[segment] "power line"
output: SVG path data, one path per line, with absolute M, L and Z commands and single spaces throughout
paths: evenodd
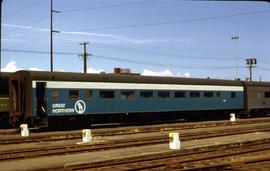
M 144 0 L 146 1 L 141 1 L 137 2 L 137 1 L 129 3 L 123 3 L 119 4 L 107 5 L 96 7 L 83 8 L 79 9 L 72 9 L 66 10 L 62 10 L 60 11 L 66 13 L 71 12 L 78 12 L 92 10 L 103 9 L 108 8 L 112 8 L 126 6 L 136 5 L 141 4 L 153 2 L 158 1 L 156 0 Z
M 91 30 L 89 31 L 102 30 L 107 30 L 124 29 L 133 28 L 146 27 L 162 25 L 177 24 L 181 23 L 196 22 L 201 21 L 214 20 L 227 18 L 243 16 L 260 14 L 265 13 L 269 13 L 270 11 L 270 10 L 262 10 L 258 11 L 254 11 L 239 13 L 225 15 L 215 16 L 206 17 L 202 17 L 187 19 L 178 20 L 170 21 L 157 22 L 141 24 L 135 24 L 119 26 L 105 27 L 100 27 L 84 29 L 76 29 L 76 31 L 84 31 Z
M 5 48 L 3 49 L 2 50 L 2 51 L 7 52 L 23 53 L 38 54 L 50 54 L 50 52 L 48 51 L 37 51 L 29 50 L 25 50 L 11 49 Z M 73 55 L 77 55 L 80 53 L 65 52 L 54 52 L 54 54 L 65 55 L 70 55 L 75 56 Z
M 28 44 L 26 43 L 31 43 L 36 41 L 44 39 L 49 37 L 47 34 L 46 36 L 35 38 L 31 40 L 25 42 L 19 43 L 18 43 L 7 48 L 8 49 L 12 49 L 14 47 L 22 46 Z
M 259 67 L 257 66 L 256 68 L 260 70 L 270 71 L 270 69 L 269 68 Z
M 128 63 L 146 65 L 162 67 L 166 67 L 186 69 L 203 70 L 227 70 L 234 69 L 234 67 L 230 66 L 214 66 L 216 67 L 209 66 L 197 67 L 193 66 L 175 65 L 170 65 L 158 63 L 148 62 L 139 61 L 135 60 L 119 58 L 115 57 L 93 54 L 93 57 L 97 57 L 99 59 L 109 60 Z M 10 52 L 21 53 L 40 54 L 48 54 L 51 52 L 43 51 L 37 51 L 25 50 L 7 49 L 2 49 L 3 52 Z M 54 54 L 63 55 L 76 56 L 80 54 L 81 53 L 63 52 L 54 52 Z M 244 68 L 246 66 L 241 66 L 241 68 Z
M 190 59 L 190 58 L 194 59 L 211 60 L 232 60 L 236 58 L 228 57 L 218 57 L 202 56 L 198 56 L 183 54 L 176 54 L 172 53 L 164 52 L 149 50 L 134 48 L 123 47 L 112 45 L 107 44 L 103 43 L 99 43 L 92 41 L 90 42 L 95 46 L 103 48 L 114 49 L 118 49 L 122 51 L 128 51 L 140 53 L 144 54 L 146 53 L 151 54 L 158 55 L 164 58 L 170 57 L 177 58 L 185 58 Z M 31 43 L 32 41 L 36 41 L 42 39 L 47 38 L 47 36 L 44 37 L 34 38 L 28 41 L 29 42 L 20 43 L 8 48 L 9 49 L 10 49 L 16 46 L 24 45 L 27 43 Z M 244 58 L 237 58 L 237 60 L 244 60 Z M 32 38 L 30 37 L 24 37 L 27 38 Z M 67 40 L 71 40 L 73 39 L 69 39 Z
M 188 55 L 180 54 L 176 54 L 165 52 L 154 51 L 150 50 L 130 48 L 115 46 L 102 43 L 92 42 L 90 43 L 96 44 L 98 44 L 94 46 L 100 47 L 111 48 L 119 49 L 125 51 L 131 51 L 135 52 L 146 53 L 158 55 L 163 56 L 165 58 L 169 57 L 168 56 L 176 58 L 188 58 L 188 59 L 192 58 L 208 60 L 231 60 L 236 58 L 225 57 L 216 57 L 198 56 Z M 244 58 L 237 58 L 239 60 L 244 60 Z
M 263 65 L 265 63 L 270 63 L 270 61 L 268 60 L 263 59 L 259 59 L 260 63 L 261 61 Z
M 32 21 L 27 23 L 28 24 L 22 25 L 24 26 L 28 26 L 32 24 L 36 23 L 49 18 L 49 16 L 45 16 L 41 17 Z M 5 33 L 9 33 L 17 30 L 20 28 L 14 28 L 16 29 L 12 29 L 10 30 L 5 32 Z
M 119 49 L 123 51 L 128 51 L 137 52 L 145 54 L 145 53 L 157 55 L 160 57 L 164 58 L 168 58 L 167 59 L 171 57 L 181 59 L 185 58 L 189 59 L 193 59 L 210 60 L 222 60 L 226 61 L 238 59 L 236 60 L 245 60 L 245 58 L 241 58 L 237 57 L 238 58 L 230 57 L 218 57 L 202 56 L 198 56 L 183 54 L 174 54 L 172 53 L 155 51 L 142 49 L 132 48 L 121 47 L 112 45 L 105 44 L 103 43 L 91 42 L 91 43 L 93 46 L 102 47 L 113 49 Z M 260 59 L 258 60 L 262 62 L 265 64 L 270 64 L 270 61 L 268 60 Z M 95 45 L 96 44 L 98 45 Z
M 270 0 L 190 0 L 193 1 L 236 1 L 234 2 L 241 1 L 246 1 L 259 2 L 270 2 Z M 181 0 L 184 1 L 189 1 L 187 0 Z
M 11 15 L 15 14 L 26 9 L 34 6 L 38 4 L 43 1 L 45 0 L 38 0 L 28 5 L 13 11 L 4 15 L 3 17 L 7 17 Z
M 192 59 L 211 60 L 234 60 L 236 59 L 239 60 L 244 60 L 244 58 L 223 57 L 219 57 L 203 56 L 197 56 L 186 54 L 176 54 L 172 53 L 164 52 L 149 50 L 134 48 L 123 47 L 112 45 L 107 44 L 103 43 L 98 43 L 93 41 L 89 42 L 94 46 L 111 49 L 118 49 L 122 51 L 128 51 L 140 53 L 144 54 L 146 53 L 151 54 L 158 55 L 163 58 L 167 58 L 170 57 L 180 59 L 186 58 L 188 59 Z M 46 38 L 49 36 L 45 36 L 43 37 L 33 38 L 30 40 L 29 40 L 26 42 L 16 44 L 5 49 L 11 49 L 14 47 L 23 46 L 21 45 L 26 45 L 27 43 L 31 43 L 35 41 L 41 40 Z M 270 63 L 270 61 L 264 59 L 260 59 L 261 62 L 266 63 Z M 25 37 L 28 38 L 32 38 L 30 37 Z
M 128 51 L 140 53 L 145 54 L 145 53 L 150 54 L 158 55 L 159 57 L 166 58 L 173 57 L 171 58 L 182 59 L 184 58 L 189 59 L 193 59 L 210 60 L 225 60 L 223 61 L 235 60 L 235 58 L 231 57 L 220 57 L 202 56 L 197 56 L 186 54 L 177 54 L 165 52 L 155 51 L 142 49 L 132 48 L 123 47 L 117 46 L 101 43 L 94 42 L 90 42 L 93 46 L 102 47 L 112 49 L 119 49 L 122 51 Z M 26 42 L 16 44 L 5 49 L 11 49 L 15 47 L 26 45 L 28 43 L 32 43 L 32 42 L 44 39 L 45 39 L 49 36 L 46 36 L 42 37 L 34 38 L 30 40 L 29 40 Z M 270 61 L 262 59 L 259 60 L 263 62 L 264 63 L 270 63 Z M 244 58 L 237 58 L 237 60 L 244 60 Z M 32 37 L 28 37 L 26 38 L 30 38 Z
M 229 69 L 233 69 L 235 68 L 230 66 L 214 67 L 209 66 L 199 67 L 178 65 L 170 65 L 157 63 L 147 62 L 132 60 L 120 58 L 106 56 L 94 54 L 93 56 L 108 60 L 113 60 L 130 63 L 135 64 L 133 63 L 139 64 L 155 66 L 164 67 L 168 67 L 186 69 L 190 69 L 207 70 L 220 70 Z

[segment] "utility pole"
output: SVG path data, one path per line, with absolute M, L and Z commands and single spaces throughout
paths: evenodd
M 3 0 L 0 0 L 0 4 L 1 2 L 0 7 L 0 82 L 1 80 L 1 71 L 2 73 L 1 69 L 2 63 L 1 61 L 2 61 L 1 57 L 2 59 L 1 53 L 2 55 L 2 4 Z M 0 96 L 1 94 L 1 87 L 0 89 Z
M 84 69 L 84 73 L 87 73 L 87 57 L 92 55 L 90 54 L 88 54 L 86 49 L 86 45 L 90 43 L 88 42 L 82 42 L 84 43 L 80 43 L 81 46 L 82 44 L 84 48 L 84 52 L 82 55 L 78 55 L 83 57 L 83 59 L 84 63 L 83 61 L 84 65 L 83 64 L 84 68 L 83 66 Z
M 53 13 L 60 13 L 60 11 L 57 11 L 53 10 L 53 0 L 51 0 L 51 4 L 50 15 L 50 69 L 52 73 L 53 71 L 53 35 L 54 31 L 56 33 L 60 33 L 60 31 L 53 30 Z
M 234 36 L 231 38 L 235 43 L 235 60 L 236 74 L 236 80 L 240 79 L 238 77 L 238 68 L 237 55 L 237 42 L 239 38 L 239 36 Z
M 246 63 L 248 66 L 250 75 L 249 80 L 250 78 L 250 82 L 252 82 L 252 68 L 254 68 L 257 63 L 257 62 L 256 58 L 248 58 L 250 59 L 245 59 Z

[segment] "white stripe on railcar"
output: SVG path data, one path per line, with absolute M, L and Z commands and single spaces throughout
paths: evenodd
M 118 83 L 98 82 L 80 82 L 60 81 L 33 81 L 32 84 L 33 88 L 36 88 L 36 82 L 46 82 L 46 87 L 49 88 L 56 88 L 77 89 L 116 89 L 137 90 L 135 89 L 144 90 L 189 90 L 208 91 L 243 91 L 243 87 L 239 86 L 230 86 L 200 85 L 196 85 L 164 84 L 153 84 L 133 83 Z

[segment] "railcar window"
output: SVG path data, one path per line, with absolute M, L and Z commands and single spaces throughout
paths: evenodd
M 262 98 L 262 93 L 260 91 L 258 94 L 257 92 L 257 97 L 258 99 Z
M 93 94 L 92 90 L 85 90 L 85 98 L 88 99 L 92 99 L 93 98 Z
M 186 95 L 185 91 L 178 91 L 174 92 L 174 97 L 177 98 L 185 98 L 186 96 Z
M 231 92 L 231 98 L 235 98 L 236 97 L 236 93 L 235 92 Z
M 8 80 L 2 80 L 1 78 L 1 84 L 0 82 L 1 87 L 0 96 L 4 97 L 8 97 Z
M 204 92 L 204 97 L 209 98 L 213 98 L 214 96 L 214 92 L 209 92 L 211 91 L 208 92 Z
M 220 92 L 216 92 L 216 97 L 221 97 L 221 93 Z
M 191 91 L 190 93 L 190 97 L 193 98 L 199 98 L 200 96 L 200 92 L 196 91 Z
M 135 95 L 135 91 L 121 91 L 121 99 L 130 100 L 130 99 L 134 99 Z
M 72 99 L 79 99 L 79 91 L 77 90 L 70 90 L 69 93 L 69 98 Z
M 101 91 L 99 92 L 100 98 L 105 99 L 110 99 L 115 98 L 115 93 L 116 92 L 107 90 L 105 91 Z
M 169 98 L 170 96 L 170 92 L 168 91 L 159 91 L 158 93 L 158 97 L 164 99 L 165 98 Z
M 270 98 L 270 92 L 268 91 L 264 93 L 264 97 L 266 98 Z
M 143 98 L 149 98 L 147 99 L 152 98 L 153 98 L 153 91 L 141 91 L 140 93 L 140 97 Z
M 58 99 L 59 98 L 59 94 L 57 90 L 56 89 L 52 89 L 51 96 L 52 99 Z

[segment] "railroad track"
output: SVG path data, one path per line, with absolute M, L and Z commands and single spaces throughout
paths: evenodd
M 230 170 L 236 168 L 242 167 L 247 169 L 249 166 L 247 165 L 254 165 L 258 167 L 258 163 L 262 163 L 266 164 L 260 168 L 263 170 L 264 166 L 266 165 L 269 166 L 270 158 L 270 138 L 240 143 L 232 143 L 223 145 L 219 145 L 208 147 L 202 147 L 193 149 L 189 149 L 177 151 L 173 151 L 161 154 L 155 155 L 143 156 L 139 158 L 133 158 L 135 157 L 114 160 L 110 160 L 99 162 L 80 163 L 74 164 L 69 164 L 65 165 L 65 170 L 73 171 L 78 170 L 93 170 L 97 171 L 102 170 L 102 171 L 107 170 L 186 170 L 184 171 L 193 170 Z
M 224 121 L 206 121 L 202 122 L 182 123 L 178 123 L 154 125 L 141 125 L 137 126 L 127 125 L 126 124 L 122 126 L 112 128 L 102 128 L 102 126 L 96 126 L 92 127 L 94 134 L 100 135 L 101 134 L 105 134 L 109 136 L 126 134 L 143 133 L 147 132 L 168 131 L 175 130 L 200 128 L 211 127 L 221 126 L 240 125 L 244 124 L 263 123 L 268 123 L 270 122 L 270 118 L 266 118 L 246 119 L 237 120 L 236 122 Z M 0 135 L 15 135 L 20 133 L 20 129 L 0 129 Z M 56 130 L 50 130 L 48 127 L 47 129 L 41 128 L 42 129 L 36 128 L 30 128 L 30 133 L 36 133 L 51 132 Z M 80 130 L 76 133 L 80 134 Z M 104 127 L 108 127 L 107 125 Z
M 244 125 L 258 123 L 270 123 L 270 118 L 263 118 L 259 119 L 251 119 L 241 120 L 234 122 L 227 121 L 205 122 L 177 124 L 168 124 L 149 126 L 136 126 L 120 128 L 110 129 L 98 129 L 92 130 L 93 136 L 113 136 L 124 135 L 144 133 L 157 132 L 171 131 L 178 130 L 182 130 L 200 128 L 210 128 L 224 126 L 229 126 Z M 0 145 L 15 144 L 23 143 L 44 142 L 53 141 L 72 140 L 81 138 L 82 134 L 81 131 L 66 131 L 68 132 L 44 133 L 37 133 L 34 135 L 32 134 L 28 137 L 23 137 L 15 136 L 17 137 L 6 138 L 0 139 Z M 13 130 L 9 131 L 2 131 L 4 136 L 5 135 L 3 132 L 16 132 L 18 135 L 18 130 Z M 38 129 L 33 129 L 33 132 L 38 132 Z M 12 134 L 5 134 L 10 135 Z M 1 130 L 0 134 L 1 135 Z
M 168 143 L 168 134 L 165 132 L 161 133 L 155 133 L 150 135 L 142 136 L 130 136 L 127 138 L 121 137 L 121 139 L 114 139 L 103 141 L 95 141 L 90 143 L 80 144 L 74 144 L 76 143 L 62 145 L 58 145 L 47 147 L 40 147 L 24 149 L 11 150 L 1 151 L 0 154 L 0 161 L 3 161 L 21 159 L 34 158 L 46 156 L 51 156 L 69 154 L 74 154 L 83 152 L 87 152 L 103 150 L 124 148 L 131 147 L 136 147 L 157 144 Z M 256 132 L 270 131 L 270 123 L 267 127 L 264 123 L 264 125 L 244 128 L 240 130 L 236 127 L 234 128 L 217 130 L 213 131 L 214 130 L 199 132 L 185 133 L 181 134 L 181 141 L 187 141 L 208 138 L 241 134 Z
M 11 135 L 18 134 L 20 131 L 20 129 L 0 129 L 0 135 Z

